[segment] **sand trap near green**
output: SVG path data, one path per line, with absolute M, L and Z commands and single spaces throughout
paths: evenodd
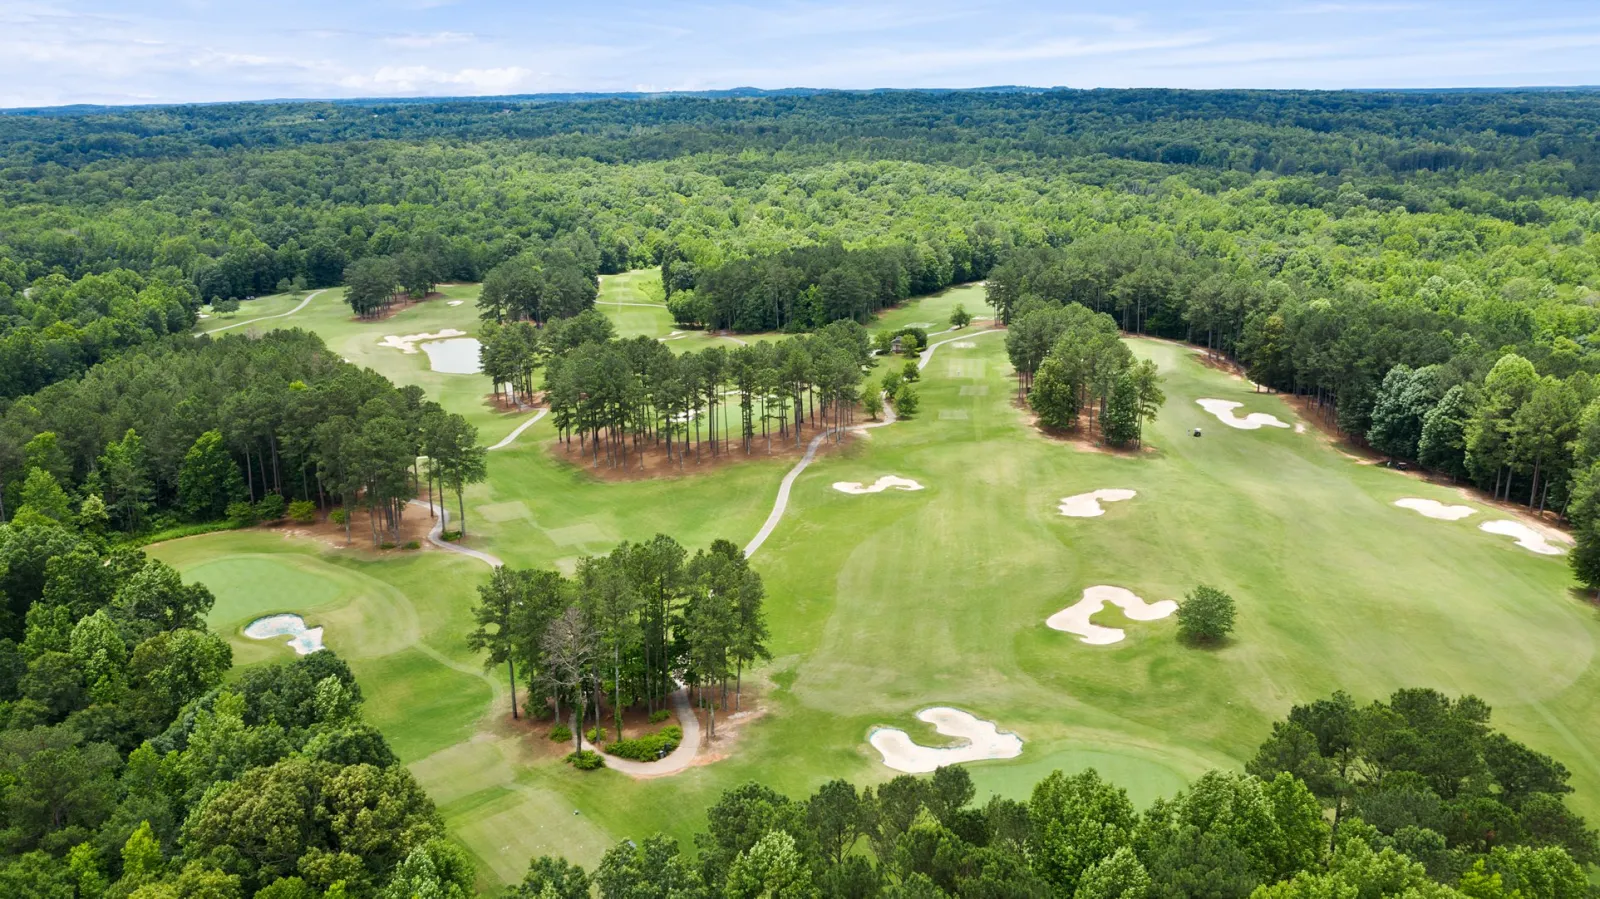
M 1240 419 L 1234 412 L 1235 409 L 1241 408 L 1244 404 L 1239 402 L 1208 398 L 1200 398 L 1195 402 L 1223 423 L 1235 429 L 1248 430 L 1256 430 L 1266 426 L 1289 429 L 1290 425 L 1267 413 L 1254 412 Z
M 451 338 L 464 337 L 466 332 L 451 328 L 445 328 L 437 332 L 425 332 L 403 335 L 386 335 L 379 342 L 379 346 L 396 349 L 407 355 L 412 355 L 418 352 L 417 344 L 421 343 Z
M 1105 511 L 1101 504 L 1107 502 L 1119 502 L 1132 499 L 1137 495 L 1136 491 L 1129 489 L 1101 489 L 1087 493 L 1063 498 L 1060 502 L 1059 509 L 1060 514 L 1069 517 L 1097 517 L 1103 515 Z
M 874 729 L 869 736 L 869 743 L 883 756 L 883 764 L 892 769 L 911 774 L 929 773 L 943 766 L 976 761 L 1014 758 L 1022 754 L 1023 740 L 1015 734 L 1000 731 L 994 722 L 979 719 L 964 710 L 941 706 L 925 709 L 917 713 L 916 718 L 933 725 L 939 735 L 956 738 L 957 743 L 944 747 L 931 747 L 919 745 L 904 731 L 897 728 L 883 727 Z
M 1516 544 L 1530 551 L 1543 555 L 1564 555 L 1564 550 L 1550 543 L 1544 534 L 1527 525 L 1511 520 L 1496 520 L 1483 523 L 1479 526 L 1480 530 L 1492 534 L 1511 537 L 1515 539 Z
M 1409 509 L 1432 519 L 1452 521 L 1460 520 L 1474 514 L 1474 510 L 1466 506 L 1445 504 L 1434 500 L 1415 498 L 1401 498 L 1392 504 L 1398 507 Z
M 264 640 L 286 636 L 290 638 L 287 643 L 298 655 L 306 655 L 323 649 L 322 635 L 323 627 L 307 628 L 300 615 L 285 613 L 260 618 L 252 622 L 244 628 L 243 632 L 246 637 L 257 640 Z
M 880 493 L 890 489 L 905 491 L 917 491 L 925 489 L 923 485 L 914 480 L 892 475 L 887 475 L 879 478 L 870 485 L 864 485 L 859 482 L 836 482 L 832 484 L 834 490 L 848 494 L 857 495 Z
M 1047 626 L 1053 629 L 1078 635 L 1083 643 L 1094 645 L 1109 645 L 1125 640 L 1125 632 L 1118 628 L 1111 628 L 1093 624 L 1089 619 L 1108 604 L 1117 606 L 1127 618 L 1136 621 L 1154 621 L 1168 617 L 1176 612 L 1178 605 L 1173 599 L 1149 603 L 1125 588 L 1097 584 L 1085 589 L 1079 602 L 1050 616 L 1046 621 Z

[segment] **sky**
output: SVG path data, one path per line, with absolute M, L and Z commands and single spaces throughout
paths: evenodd
M 1409 88 L 1600 84 L 1600 3 L 1563 0 L 1485 2 L 1258 0 L 1123 0 L 1119 2 L 944 0 L 725 0 L 637 2 L 510 0 L 121 0 L 0 0 L 0 107 L 311 98 L 490 95 L 539 92 L 704 90 L 737 87 L 900 88 L 1002 85 L 1090 87 Z

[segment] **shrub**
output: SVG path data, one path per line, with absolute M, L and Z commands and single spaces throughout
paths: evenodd
M 257 519 L 264 522 L 273 522 L 283 519 L 285 512 L 285 499 L 279 494 L 273 493 L 265 496 L 256 503 L 255 511 Z
M 952 327 L 958 329 L 966 327 L 971 322 L 973 317 L 965 308 L 963 304 L 958 304 L 954 307 L 949 321 Z
M 311 524 L 315 522 L 317 510 L 316 504 L 308 500 L 297 500 L 289 503 L 287 513 L 290 520 L 298 524 Z
M 347 511 L 342 508 L 338 508 L 331 511 L 329 517 L 330 522 L 341 527 L 344 526 L 347 520 Z
M 420 549 L 420 543 L 416 540 L 410 540 L 405 543 L 402 548 L 408 550 L 416 550 Z
M 683 739 L 681 728 L 676 725 L 671 725 L 656 733 L 633 739 L 623 739 L 609 745 L 606 750 L 612 755 L 637 761 L 654 761 L 677 748 Z
M 1180 638 L 1187 642 L 1198 644 L 1213 644 L 1222 642 L 1234 628 L 1235 604 L 1231 596 L 1218 589 L 1201 584 L 1190 592 L 1177 610 L 1178 629 Z
M 569 727 L 563 724 L 556 724 L 550 732 L 549 739 L 553 742 L 566 742 L 572 740 L 572 733 Z
M 385 550 L 390 550 L 396 548 L 396 544 L 390 541 L 385 540 L 380 543 L 380 549 Z
M 598 743 L 603 742 L 607 739 L 606 730 L 602 727 L 590 727 L 585 733 L 585 739 L 591 743 Z
M 653 724 L 664 722 L 671 717 L 670 711 L 666 709 L 659 709 L 649 715 L 649 722 Z
M 237 527 L 246 527 L 254 524 L 257 520 L 255 507 L 250 502 L 238 501 L 227 505 L 225 514 L 230 523 Z
M 599 753 L 589 750 L 570 753 L 564 759 L 579 770 L 584 771 L 596 770 L 605 766 L 604 758 Z
M 446 541 L 453 542 L 459 541 L 461 538 L 461 532 L 458 530 L 446 530 L 441 533 L 441 538 Z

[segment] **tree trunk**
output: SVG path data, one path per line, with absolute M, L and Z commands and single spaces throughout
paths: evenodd
M 460 520 L 458 525 L 460 536 L 464 539 L 467 534 L 465 522 L 463 492 L 464 484 L 457 487 L 458 497 L 458 509 Z
M 514 659 L 508 653 L 508 660 L 509 680 L 511 704 L 514 720 L 519 719 L 520 717 L 517 700 L 516 691 L 515 668 Z

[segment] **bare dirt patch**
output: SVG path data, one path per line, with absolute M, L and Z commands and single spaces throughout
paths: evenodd
M 407 506 L 401 520 L 400 539 L 396 547 L 387 550 L 374 548 L 371 540 L 372 524 L 366 508 L 358 507 L 351 511 L 349 539 L 347 544 L 345 527 L 332 522 L 325 511 L 319 512 L 317 521 L 312 524 L 287 524 L 278 527 L 285 539 L 310 539 L 319 541 L 333 548 L 384 555 L 396 552 L 426 551 L 431 548 L 427 536 L 434 522 L 425 511 L 413 506 Z M 402 548 L 414 541 L 419 545 L 419 550 L 406 550 Z M 393 539 L 386 532 L 381 539 Z M 379 525 L 381 532 L 384 525 L 380 520 Z
M 624 466 L 619 458 L 616 465 L 607 459 L 603 444 L 597 460 L 591 444 L 581 447 L 577 438 L 567 441 L 557 437 L 546 445 L 550 457 L 585 469 L 594 476 L 607 481 L 631 481 L 653 478 L 675 478 L 700 475 L 754 460 L 801 458 L 812 438 L 827 430 L 808 423 L 801 430 L 797 446 L 793 430 L 785 438 L 773 433 L 770 445 L 759 434 L 752 443 L 750 452 L 746 453 L 740 440 L 732 440 L 725 446 L 719 441 L 718 450 L 714 455 L 709 441 L 703 441 L 697 452 L 691 439 L 687 453 L 680 454 L 680 445 L 674 441 L 672 458 L 667 458 L 665 441 L 658 444 L 648 443 L 635 447 L 629 442 Z M 843 440 L 825 439 L 818 448 L 816 456 L 832 455 L 849 449 L 856 441 L 858 432 L 847 431 Z M 857 416 L 856 424 L 869 423 L 864 416 Z

